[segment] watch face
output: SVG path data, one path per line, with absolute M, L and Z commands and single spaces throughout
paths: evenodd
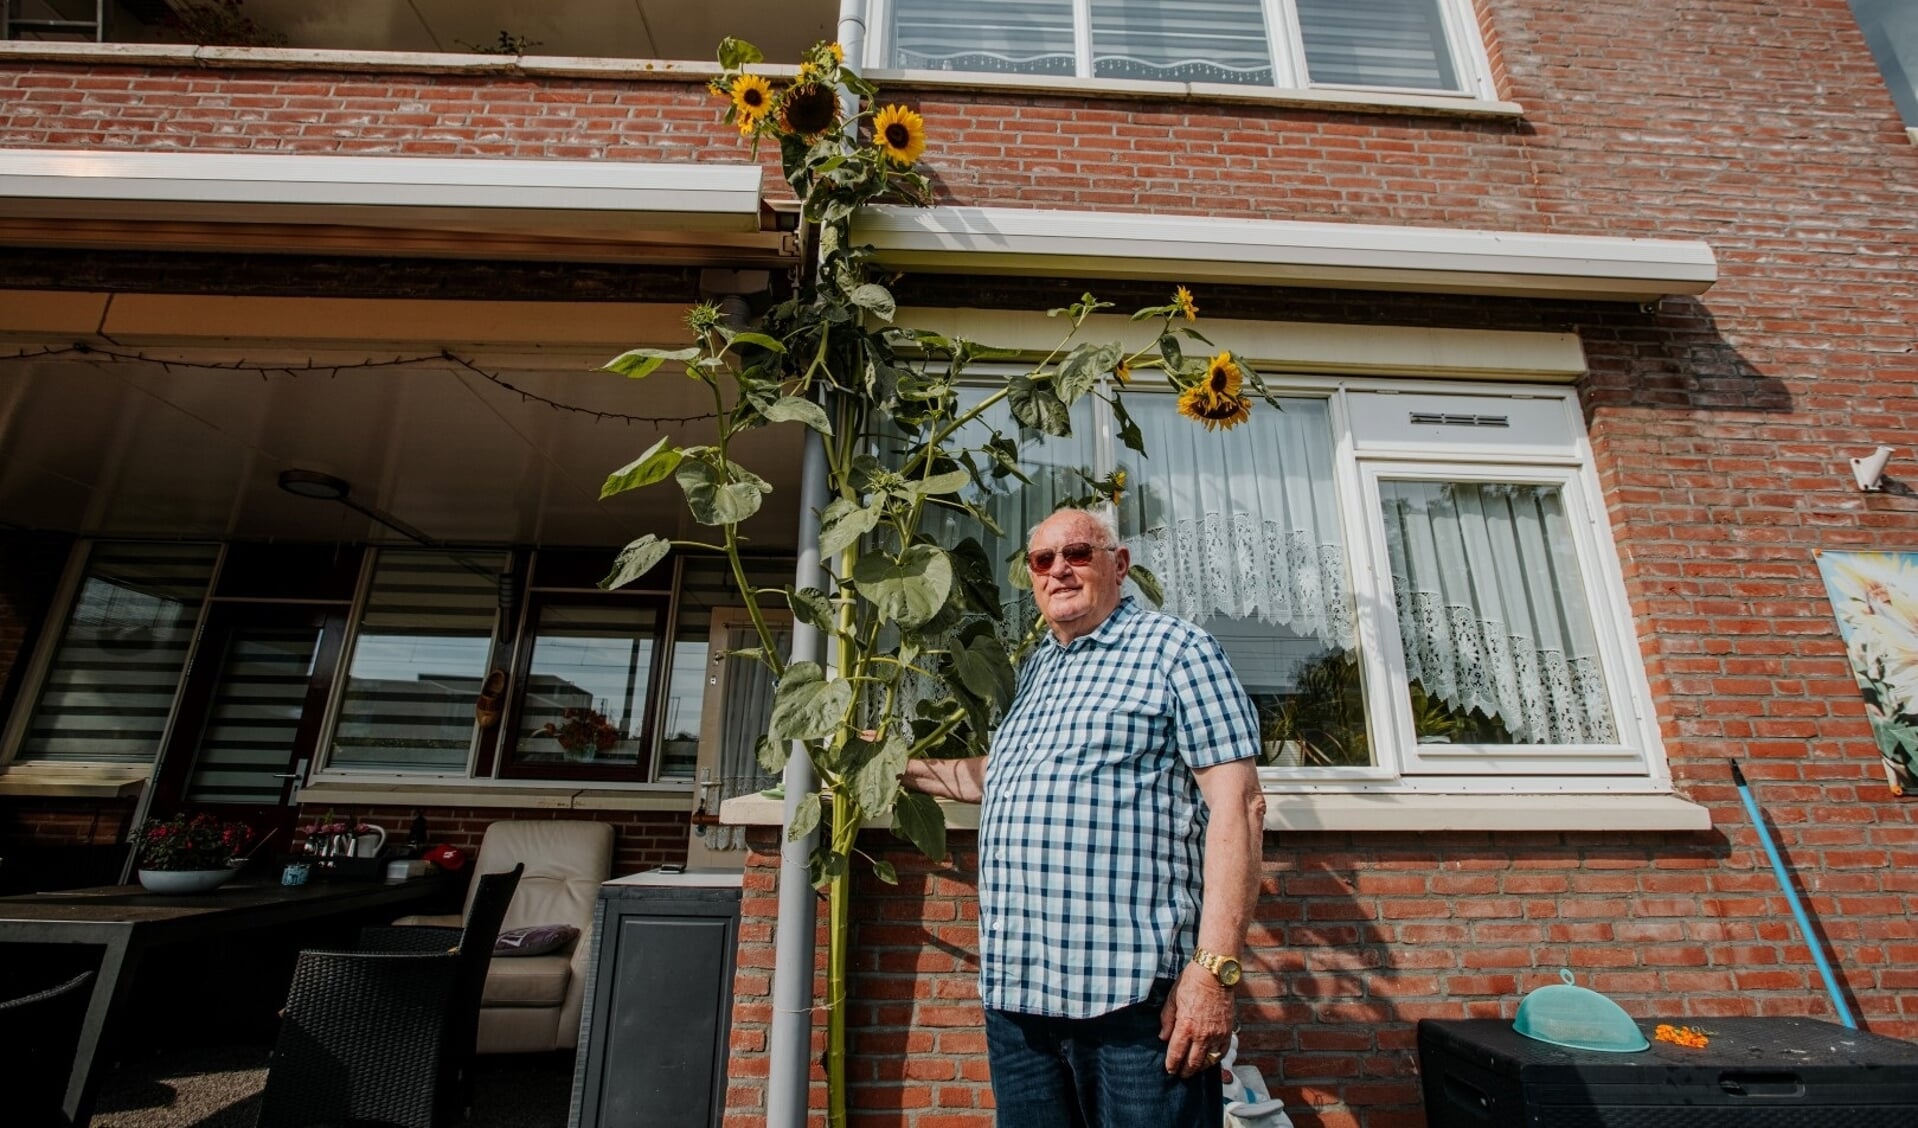
M 1238 961 L 1229 957 L 1220 958 L 1216 973 L 1217 978 L 1223 986 L 1230 987 L 1237 985 L 1240 981 L 1242 976 L 1242 968 Z

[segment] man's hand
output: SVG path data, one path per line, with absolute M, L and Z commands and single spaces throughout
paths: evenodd
M 1162 1011 L 1159 1038 L 1168 1041 L 1166 1071 L 1187 1079 L 1204 1069 L 1215 1067 L 1230 1045 L 1234 1014 L 1234 997 L 1208 970 L 1196 964 L 1188 963 Z

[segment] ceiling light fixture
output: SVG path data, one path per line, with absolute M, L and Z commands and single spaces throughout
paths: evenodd
M 288 493 L 303 498 L 337 502 L 425 547 L 440 547 L 437 541 L 401 520 L 377 508 L 355 501 L 351 496 L 351 484 L 337 477 L 312 470 L 290 469 L 281 471 L 278 477 L 279 488 Z

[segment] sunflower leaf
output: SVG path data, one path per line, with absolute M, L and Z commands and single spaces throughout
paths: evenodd
M 946 857 L 946 830 L 944 813 L 935 799 L 921 792 L 903 792 L 894 804 L 891 830 L 897 836 L 912 843 L 927 857 L 936 861 L 943 861 Z
M 604 590 L 613 590 L 635 581 L 656 565 L 670 552 L 671 542 L 652 534 L 646 534 L 628 544 L 616 557 L 612 572 L 596 585 Z
M 951 593 L 953 569 L 950 557 L 938 547 L 927 544 L 916 544 L 908 547 L 896 560 L 883 553 L 875 553 L 862 557 L 853 568 L 852 578 L 861 595 L 874 604 L 881 621 L 891 621 L 907 631 L 927 623 L 945 607 Z
M 891 862 L 884 859 L 872 859 L 872 867 L 875 877 L 879 880 L 889 885 L 898 885 L 896 868 Z
M 736 70 L 746 65 L 762 62 L 764 58 L 763 52 L 752 43 L 729 36 L 722 39 L 718 46 L 717 57 L 722 70 Z
M 771 486 L 756 475 L 735 463 L 727 462 L 727 481 L 721 479 L 719 471 L 705 460 L 689 460 L 681 463 L 675 473 L 685 495 L 690 510 L 696 521 L 708 525 L 730 525 L 744 521 L 759 510 L 764 495 L 771 492 Z
M 787 833 L 787 841 L 799 841 L 811 833 L 819 825 L 822 811 L 818 792 L 810 792 L 800 798 Z
M 1119 438 L 1126 447 L 1138 453 L 1143 457 L 1150 457 L 1146 450 L 1142 431 L 1123 404 L 1121 396 L 1115 391 L 1110 401 L 1115 418 L 1119 424 Z
M 602 370 L 616 372 L 631 379 L 639 379 L 649 375 L 667 361 L 690 362 L 701 355 L 701 349 L 694 347 L 675 350 L 665 350 L 650 348 L 638 348 L 626 351 L 602 366 Z
M 1199 341 L 1209 346 L 1214 345 L 1211 341 L 1197 330 L 1186 326 L 1180 326 L 1178 332 L 1189 338 Z
M 879 509 L 862 507 L 848 498 L 835 499 L 821 514 L 820 552 L 827 558 L 835 557 L 877 526 L 881 514 Z
M 921 480 L 917 479 L 910 481 L 906 487 L 909 493 L 917 495 L 941 495 L 957 493 L 972 483 L 972 475 L 968 470 L 958 469 Z
M 1010 702 L 1015 687 L 1016 677 L 1002 644 L 995 634 L 985 633 L 973 639 L 964 650 L 957 651 L 953 656 L 955 667 L 962 682 L 970 692 L 1002 709 Z
M 798 421 L 822 435 L 830 437 L 833 432 L 825 411 L 820 405 L 806 398 L 795 396 L 783 396 L 762 408 L 763 416 L 770 422 Z
M 1139 589 L 1141 593 L 1156 606 L 1163 606 L 1164 598 L 1163 585 L 1153 572 L 1138 564 L 1132 564 L 1128 570 L 1128 577 Z
M 900 794 L 900 776 L 904 773 L 909 756 L 909 743 L 896 729 L 889 730 L 884 741 L 857 770 L 853 777 L 854 798 L 862 813 L 868 816 L 890 815 L 895 798 Z
M 824 633 L 831 633 L 834 629 L 833 609 L 829 598 L 817 588 L 809 587 L 795 589 L 788 586 L 786 593 L 788 604 L 796 619 Z
M 853 698 L 853 682 L 841 679 L 827 681 L 822 668 L 817 662 L 799 661 L 790 664 L 779 681 L 775 693 L 768 734 L 773 740 L 811 740 L 825 737 L 837 729 Z
M 731 334 L 730 342 L 735 346 L 744 344 L 756 346 L 773 352 L 782 354 L 786 352 L 784 344 L 769 335 L 752 331 L 743 331 Z
M 1014 416 L 1022 426 L 1056 437 L 1068 437 L 1071 433 L 1069 410 L 1066 404 L 1049 389 L 1038 387 L 1029 377 L 1017 376 L 1008 380 L 1008 403 Z
M 662 437 L 635 460 L 608 476 L 601 488 L 599 495 L 600 500 L 661 481 L 674 471 L 683 457 L 678 449 L 667 449 L 669 437 Z
M 896 312 L 896 304 L 892 294 L 883 286 L 873 283 L 865 283 L 853 289 L 847 299 L 854 305 L 869 312 L 889 322 Z
M 1060 367 L 1054 383 L 1057 394 L 1063 403 L 1069 407 L 1093 388 L 1100 377 L 1114 368 L 1119 362 L 1122 350 L 1115 344 L 1095 345 L 1087 342 L 1072 350 Z

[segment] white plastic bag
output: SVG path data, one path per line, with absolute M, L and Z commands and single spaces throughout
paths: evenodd
M 1220 1063 L 1223 1070 L 1224 1109 L 1223 1128 L 1293 1128 L 1293 1123 L 1283 1109 L 1282 1101 L 1272 1098 L 1261 1074 L 1255 1066 L 1237 1064 L 1238 1038 L 1234 1033 L 1229 1050 Z

